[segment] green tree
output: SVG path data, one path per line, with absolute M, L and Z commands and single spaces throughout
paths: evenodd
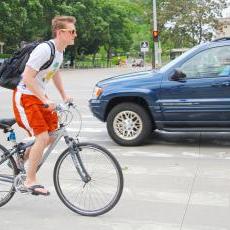
M 226 0 L 220 0 L 219 1 L 213 0 L 182 0 L 178 1 L 174 0 L 167 1 L 162 1 L 162 5 L 160 13 L 161 23 L 163 20 L 168 23 L 169 28 L 164 28 L 170 30 L 177 35 L 179 39 L 184 36 L 185 40 L 189 39 L 189 44 L 194 45 L 203 41 L 210 40 L 213 34 L 213 29 L 217 23 L 216 19 L 222 16 L 222 12 L 225 7 L 226 9 Z M 184 42 L 179 41 L 181 45 Z
M 19 43 L 23 29 L 23 26 L 27 18 L 27 13 L 25 8 L 21 6 L 21 1 L 19 0 L 9 0 L 5 1 L 0 1 L 0 19 L 1 17 L 0 24 L 0 40 L 6 43 L 5 47 L 9 50 L 7 51 L 12 51 L 13 47 L 15 47 L 15 43 L 19 47 Z
M 30 41 L 38 39 L 42 39 L 44 35 L 45 27 L 46 26 L 41 26 L 41 24 L 47 25 L 44 23 L 43 16 L 44 18 L 44 7 L 39 0 L 27 0 L 29 1 L 24 1 L 23 6 L 25 10 L 26 14 L 26 18 L 24 22 L 22 23 L 23 27 L 20 33 L 20 40 L 25 41 Z M 39 18 L 40 20 L 37 19 Z
M 113 52 L 125 52 L 129 51 L 133 41 L 132 38 L 132 34 L 134 31 L 134 21 L 132 20 L 134 7 L 129 1 L 121 0 L 101 0 L 100 3 L 101 14 L 103 19 L 105 23 L 105 29 L 103 32 L 103 45 L 107 53 L 107 64 Z

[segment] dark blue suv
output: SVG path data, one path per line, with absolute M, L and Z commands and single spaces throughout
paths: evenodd
M 98 82 L 95 88 L 93 97 L 90 101 L 90 108 L 94 115 L 102 121 L 107 122 L 107 126 L 108 132 L 112 139 L 119 144 L 129 146 L 142 144 L 154 129 L 169 131 L 230 131 L 230 38 L 222 38 L 195 47 L 183 54 L 179 57 L 158 70 L 143 72 L 138 72 L 114 77 Z

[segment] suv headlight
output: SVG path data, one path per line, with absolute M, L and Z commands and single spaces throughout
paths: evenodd
M 95 86 L 92 97 L 94 99 L 96 99 L 102 94 L 103 90 L 103 89 L 97 86 Z

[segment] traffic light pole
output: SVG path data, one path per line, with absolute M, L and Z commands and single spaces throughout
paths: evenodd
M 156 4 L 156 0 L 153 0 L 153 35 L 155 30 L 156 33 L 157 31 L 157 39 L 154 38 L 154 34 L 153 37 L 154 46 L 153 57 L 153 68 L 157 68 L 161 66 L 161 54 L 159 48 L 159 33 L 157 27 L 157 15 Z

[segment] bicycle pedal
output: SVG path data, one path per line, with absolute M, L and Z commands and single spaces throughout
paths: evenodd
M 32 195 L 36 196 L 40 195 L 29 190 L 26 190 L 22 188 L 22 189 L 17 190 L 22 194 L 25 195 Z
M 35 192 L 31 192 L 31 195 L 38 196 L 39 194 Z
M 30 191 L 21 189 L 22 190 L 19 189 L 18 191 L 22 194 L 27 195 L 28 193 L 28 195 L 32 193 Z

